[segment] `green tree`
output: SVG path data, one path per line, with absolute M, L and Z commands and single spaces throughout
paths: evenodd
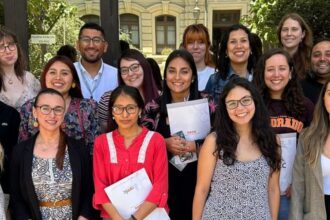
M 51 57 L 56 54 L 57 49 L 64 44 L 69 44 L 74 45 L 77 38 L 78 32 L 82 22 L 77 16 L 77 11 L 76 7 L 71 5 L 65 0 L 28 0 L 28 12 L 29 34 L 54 34 L 56 37 L 56 43 L 52 45 L 38 44 L 29 44 L 30 69 L 35 75 L 39 76 L 45 63 Z
M 281 19 L 285 14 L 294 12 L 297 13 L 303 17 L 309 25 L 313 31 L 314 39 L 317 39 L 323 37 L 330 37 L 330 1 L 320 0 L 252 0 L 250 3 L 250 8 L 249 15 L 242 18 L 242 22 L 246 24 L 250 27 L 252 31 L 258 34 L 262 40 L 265 48 L 273 47 L 278 45 L 278 40 L 276 34 L 276 29 L 278 24 Z

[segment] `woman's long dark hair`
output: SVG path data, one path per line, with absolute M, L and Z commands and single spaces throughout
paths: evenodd
M 138 89 L 137 88 L 125 85 L 121 85 L 111 92 L 111 93 L 109 101 L 109 110 L 108 127 L 107 131 L 110 132 L 118 128 L 118 126 L 114 119 L 113 118 L 112 109 L 114 105 L 115 102 L 120 95 L 126 95 L 132 98 L 136 103 L 138 107 L 141 111 L 144 109 L 144 102 L 142 97 Z M 138 119 L 138 124 L 140 124 L 140 122 Z
M 118 61 L 118 77 L 119 85 L 125 85 L 125 84 L 121 76 L 120 69 L 120 64 L 122 59 L 129 60 L 137 60 L 141 66 L 143 70 L 143 80 L 142 84 L 143 92 L 145 103 L 147 103 L 153 100 L 159 96 L 158 90 L 153 76 L 152 69 L 149 63 L 142 53 L 137 50 L 133 49 L 129 49 L 125 51 L 124 51 L 119 60 Z
M 253 117 L 251 120 L 251 128 L 252 140 L 258 147 L 272 169 L 274 171 L 280 169 L 281 156 L 280 155 L 280 147 L 277 142 L 276 137 L 270 125 L 270 122 L 267 110 L 260 95 L 252 83 L 243 78 L 238 77 L 232 79 L 228 82 L 220 96 L 219 105 L 216 110 L 214 129 L 216 133 L 216 142 L 217 148 L 215 152 L 226 165 L 233 165 L 236 160 L 236 152 L 238 143 L 240 138 L 233 123 L 228 114 L 226 107 L 225 100 L 231 90 L 237 87 L 244 88 L 250 92 L 254 102 L 255 108 L 255 112 Z
M 269 51 L 264 54 L 260 59 L 255 70 L 253 78 L 253 82 L 259 91 L 263 98 L 267 107 L 271 99 L 269 89 L 265 83 L 265 71 L 266 61 L 273 56 L 278 54 L 283 55 L 286 59 L 290 69 L 291 73 L 291 78 L 286 86 L 284 90 L 281 98 L 287 111 L 295 118 L 301 119 L 305 110 L 304 99 L 303 92 L 301 86 L 298 81 L 298 75 L 295 70 L 295 65 L 294 67 L 293 61 L 289 53 L 282 49 L 277 48 Z
M 251 73 L 256 64 L 257 60 L 259 59 L 258 55 L 260 49 L 259 49 L 257 44 L 253 44 L 253 43 L 255 39 L 248 28 L 241 24 L 236 24 L 229 27 L 229 28 L 224 34 L 221 39 L 221 40 L 217 54 L 216 63 L 217 75 L 218 79 L 219 77 L 224 80 L 228 77 L 230 66 L 230 60 L 226 53 L 227 53 L 227 46 L 229 38 L 231 32 L 239 30 L 243 30 L 248 36 L 248 37 L 251 53 L 248 59 L 248 63 L 247 68 L 248 72 Z
M 192 78 L 194 79 L 190 86 L 190 89 L 189 100 L 195 100 L 200 98 L 200 94 L 198 90 L 198 80 L 197 69 L 195 65 L 194 60 L 192 56 L 188 51 L 184 50 L 174 50 L 168 57 L 165 64 L 164 72 L 163 91 L 161 98 L 160 109 L 160 116 L 163 117 L 167 117 L 167 111 L 166 104 L 168 104 L 172 102 L 172 97 L 171 92 L 166 82 L 167 70 L 168 66 L 172 60 L 176 59 L 177 58 L 181 58 L 187 62 L 192 71 Z
M 0 41 L 3 41 L 5 38 L 12 39 L 12 41 L 16 44 L 17 50 L 17 60 L 14 65 L 14 67 L 15 73 L 18 79 L 23 83 L 24 81 L 24 77 L 25 71 L 27 67 L 27 63 L 25 55 L 18 41 L 16 34 L 10 30 L 5 27 L 0 25 Z M 0 91 L 2 90 L 6 91 L 3 78 L 4 72 L 0 64 Z
M 56 154 L 55 160 L 57 168 L 61 170 L 63 169 L 64 158 L 65 156 L 65 152 L 67 144 L 66 136 L 64 132 L 59 127 L 60 135 L 58 147 L 58 150 Z M 35 109 L 38 105 L 38 103 L 40 96 L 47 94 L 56 95 L 60 96 L 63 100 L 65 104 L 64 98 L 62 94 L 56 90 L 49 88 L 44 88 L 46 89 L 42 89 L 37 95 L 35 99 L 34 105 Z

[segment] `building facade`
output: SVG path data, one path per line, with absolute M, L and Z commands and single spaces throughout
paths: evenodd
M 239 22 L 240 17 L 248 13 L 249 0 L 119 0 L 119 23 L 120 31 L 125 32 L 130 35 L 133 45 L 148 55 L 158 55 L 179 47 L 182 40 L 182 35 L 185 27 L 193 23 L 203 23 L 209 30 L 213 46 L 217 46 L 223 32 L 231 25 Z M 78 14 L 81 19 L 85 21 L 90 21 L 99 22 L 100 10 L 100 5 L 99 0 L 70 0 L 69 2 L 77 6 L 78 10 Z

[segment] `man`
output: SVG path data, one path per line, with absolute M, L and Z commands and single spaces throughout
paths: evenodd
M 81 28 L 79 32 L 79 38 L 76 45 L 81 55 L 81 59 L 77 62 L 75 62 L 75 65 L 80 81 L 83 97 L 93 99 L 98 102 L 103 93 L 110 90 L 114 90 L 118 85 L 117 74 L 117 70 L 116 68 L 104 63 L 102 59 L 102 55 L 106 52 L 108 48 L 108 44 L 104 38 L 105 36 L 103 28 L 97 24 L 93 23 L 85 23 Z
M 300 82 L 303 88 L 304 94 L 307 98 L 308 97 L 315 105 L 317 101 L 321 90 L 325 82 L 330 79 L 330 39 L 322 39 L 317 41 L 314 45 L 312 49 L 311 56 L 311 66 L 312 70 L 305 79 Z

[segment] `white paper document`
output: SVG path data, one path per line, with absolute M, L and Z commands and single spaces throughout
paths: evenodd
M 281 146 L 281 153 L 282 159 L 281 163 L 280 180 L 280 189 L 281 195 L 283 195 L 292 182 L 292 179 L 293 165 L 296 153 L 297 137 L 297 133 L 287 133 L 283 134 L 280 134 L 276 135 L 280 138 Z
M 139 170 L 115 183 L 110 186 L 105 188 L 105 191 L 110 200 L 121 216 L 125 219 L 127 219 L 138 210 L 139 206 L 144 202 L 146 198 L 149 194 L 152 189 L 152 184 L 144 168 Z M 157 208 L 144 219 L 146 220 L 170 220 L 164 208 Z

